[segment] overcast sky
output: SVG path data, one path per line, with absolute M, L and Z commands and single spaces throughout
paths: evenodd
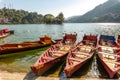
M 72 16 L 77 15 L 81 15 L 94 8 L 96 7 L 94 6 L 96 6 L 103 3 L 107 1 L 108 0 L 0 0 L 0 8 L 2 8 L 6 6 L 7 7 L 17 9 L 21 9 L 26 10 L 32 12 L 39 12 L 37 13 L 42 14 L 44 15 L 49 13 L 55 15 L 53 16 L 57 16 L 60 12 L 64 12 L 63 13 L 66 18 Z

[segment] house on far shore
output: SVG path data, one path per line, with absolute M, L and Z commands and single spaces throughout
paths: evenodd
M 4 24 L 9 22 L 8 19 L 9 18 L 0 18 L 0 24 Z

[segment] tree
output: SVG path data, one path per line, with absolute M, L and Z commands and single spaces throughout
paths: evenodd
M 55 23 L 60 24 L 62 24 L 64 21 L 64 16 L 62 12 L 55 18 Z
M 55 17 L 51 14 L 46 14 L 44 17 L 44 22 L 47 24 L 53 24 L 54 22 Z

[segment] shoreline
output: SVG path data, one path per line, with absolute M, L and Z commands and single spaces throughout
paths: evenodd
M 39 77 L 35 76 L 33 77 L 29 75 L 26 75 L 29 73 L 21 72 L 12 72 L 0 70 L 0 80 L 44 80 L 42 79 L 51 80 L 59 80 L 59 78 L 52 77 L 48 77 L 40 76 Z M 25 78 L 28 77 L 30 78 Z
M 45 80 L 43 79 L 50 80 L 89 80 L 87 79 L 92 80 L 102 80 L 97 78 L 92 77 L 84 78 L 80 77 L 82 78 L 62 78 L 52 77 L 38 76 L 34 76 L 34 77 L 30 74 L 29 76 L 28 73 L 20 72 L 12 72 L 0 70 L 0 80 Z
M 26 73 L 16 72 L 12 72 L 4 71 L 0 70 L 0 80 L 23 80 L 24 76 L 25 78 Z

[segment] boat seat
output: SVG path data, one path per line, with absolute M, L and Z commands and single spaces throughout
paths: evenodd
M 41 61 L 44 62 L 54 59 L 51 57 L 42 57 L 41 60 L 38 61 L 41 62 Z
M 21 45 L 16 46 L 19 48 L 20 48 L 24 47 Z
M 113 62 L 117 65 L 120 65 L 120 62 Z
M 81 62 L 77 61 L 70 61 L 68 62 L 70 67 L 71 66 L 72 66 L 77 64 Z
M 103 52 L 99 52 L 100 54 L 109 55 L 114 56 L 114 53 L 109 53 Z
M 88 53 L 80 52 L 73 52 L 71 53 L 82 55 L 89 56 L 89 54 Z
M 61 53 L 62 54 L 66 52 L 58 51 L 49 51 L 52 53 Z
M 76 57 L 82 59 L 84 59 L 88 56 L 84 55 L 76 54 Z
M 76 62 L 81 62 L 81 60 L 80 59 L 72 58 L 68 58 L 71 60 L 78 61 Z
M 51 60 L 55 58 L 52 57 L 44 57 L 44 59 Z
M 59 57 L 63 55 L 64 54 L 57 53 L 53 53 L 52 56 L 55 57 Z
M 14 49 L 18 47 L 2 47 L 4 51 L 4 49 Z

